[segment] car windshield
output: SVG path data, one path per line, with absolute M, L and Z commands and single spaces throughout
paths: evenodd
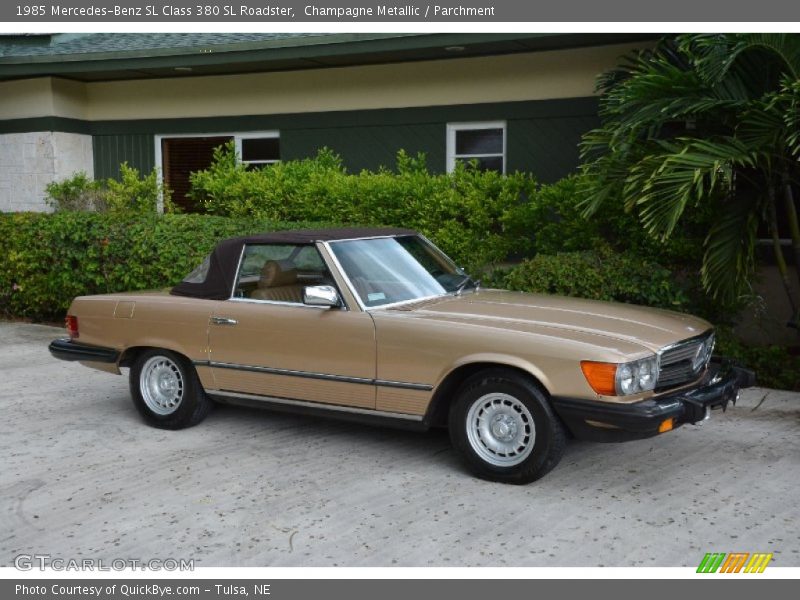
M 468 275 L 439 250 L 418 236 L 395 237 L 331 242 L 330 247 L 365 307 L 374 307 L 455 293 L 477 285 Z

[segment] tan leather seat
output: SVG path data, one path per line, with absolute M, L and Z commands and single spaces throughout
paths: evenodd
M 254 299 L 281 302 L 303 303 L 304 285 L 298 283 L 297 268 L 288 260 L 275 261 L 271 260 L 266 262 L 262 268 L 257 289 L 252 292 L 250 297 Z

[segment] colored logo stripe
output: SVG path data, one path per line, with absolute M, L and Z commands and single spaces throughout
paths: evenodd
M 744 571 L 746 573 L 763 573 L 773 556 L 772 553 L 757 553 L 753 554 Z
M 773 553 L 732 553 L 728 554 L 724 553 L 706 553 L 697 569 L 696 573 L 737 573 L 741 572 L 748 573 L 763 573 L 773 556 Z
M 696 572 L 701 573 L 715 573 L 725 558 L 725 553 L 706 553 Z
M 736 573 L 740 572 L 749 556 L 749 553 L 729 553 L 722 566 L 720 572 L 723 573 Z

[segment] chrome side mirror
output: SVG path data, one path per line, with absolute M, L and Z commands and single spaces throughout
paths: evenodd
M 318 285 L 314 286 L 304 286 L 303 299 L 304 304 L 312 306 L 331 307 L 336 307 L 341 306 L 341 301 L 338 293 L 335 287 L 327 285 Z

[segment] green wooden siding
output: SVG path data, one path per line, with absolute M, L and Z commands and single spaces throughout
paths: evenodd
M 281 129 L 282 157 L 287 160 L 312 156 L 321 148 L 327 146 L 341 155 L 348 170 L 354 172 L 364 169 L 374 170 L 382 166 L 394 169 L 397 151 L 402 149 L 411 154 L 425 152 L 430 170 L 442 173 L 446 167 L 446 122 L 426 124 L 308 129 Z M 507 172 L 522 171 L 534 173 L 541 182 L 553 182 L 574 171 L 579 163 L 578 144 L 582 134 L 598 124 L 598 119 L 591 116 L 507 119 Z M 491 120 L 487 117 L 474 120 Z
M 95 179 L 115 178 L 119 177 L 119 167 L 122 162 L 127 162 L 129 166 L 137 168 L 143 173 L 149 173 L 153 169 L 155 161 L 154 134 L 122 134 L 118 135 L 93 135 L 93 158 Z
M 582 134 L 598 124 L 596 98 L 572 98 L 572 99 L 355 111 L 185 119 L 93 122 L 86 125 L 94 137 L 94 160 L 96 177 L 116 177 L 122 160 L 148 173 L 154 166 L 154 134 L 228 133 L 279 129 L 281 136 L 281 154 L 284 161 L 314 156 L 321 147 L 329 147 L 341 155 L 349 172 L 382 167 L 394 168 L 398 150 L 403 149 L 412 154 L 423 151 L 427 156 L 429 168 L 436 173 L 444 171 L 446 163 L 446 123 L 451 122 L 505 120 L 507 124 L 507 172 L 524 171 L 533 173 L 541 182 L 552 182 L 574 171 L 579 163 L 578 143 Z
M 575 117 L 561 117 L 509 120 L 507 124 L 507 172 L 521 171 L 533 173 L 538 180 L 546 183 L 553 182 L 575 171 L 580 162 L 578 146 L 582 134 L 599 125 L 599 119 L 595 116 L 577 116 Z
M 445 166 L 445 124 L 433 124 L 337 127 L 314 129 L 289 129 L 281 130 L 281 151 L 283 160 L 288 160 L 313 156 L 323 147 L 328 147 L 341 155 L 348 171 L 357 172 L 363 169 L 376 170 L 380 167 L 394 168 L 398 151 L 402 149 L 413 155 L 419 152 L 426 153 L 430 170 L 443 171 Z

